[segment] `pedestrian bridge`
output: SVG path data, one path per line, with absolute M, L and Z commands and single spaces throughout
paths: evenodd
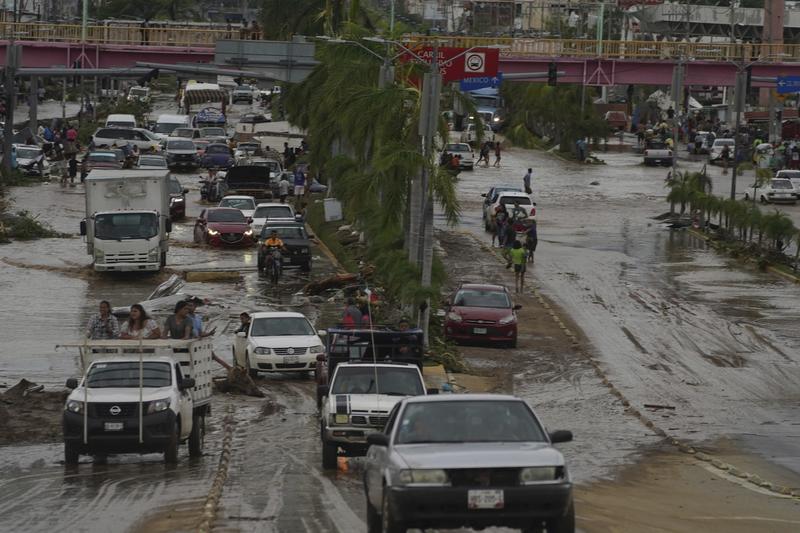
M 686 83 L 690 85 L 733 85 L 737 65 L 753 64 L 754 76 L 800 75 L 800 45 L 740 44 L 655 41 L 601 41 L 597 40 L 438 36 L 439 44 L 457 47 L 501 45 L 500 70 L 505 73 L 546 72 L 548 63 L 554 60 L 565 74 L 559 77 L 560 82 L 596 85 L 639 84 L 670 85 L 673 66 L 679 62 L 686 64 Z M 16 23 L 0 22 L 0 65 L 5 61 L 4 49 L 12 38 L 23 48 L 21 67 L 72 66 L 78 60 L 83 68 L 131 67 L 138 61 L 169 63 L 213 63 L 215 42 L 228 39 L 260 39 L 260 34 L 241 29 L 221 29 L 215 26 L 194 23 L 189 27 L 159 27 L 155 22 L 145 27 L 139 24 L 88 25 L 84 41 L 80 24 Z M 409 35 L 402 40 L 409 46 L 431 43 L 431 36 Z M 769 85 L 757 81 L 754 85 Z

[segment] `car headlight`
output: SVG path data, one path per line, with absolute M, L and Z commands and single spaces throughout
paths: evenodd
M 253 232 L 253 230 L 251 229 L 247 229 L 249 230 L 244 231 L 244 235 L 247 236 L 252 236 Z
M 170 398 L 165 398 L 150 402 L 148 407 L 147 414 L 151 414 L 164 411 L 168 409 L 170 405 Z
M 498 117 L 494 117 L 493 120 L 495 122 L 499 122 L 500 120 L 500 118 Z
M 160 253 L 160 249 L 157 247 L 149 251 L 148 256 L 148 260 L 153 261 L 157 261 L 159 258 Z
M 79 413 L 83 412 L 83 402 L 72 400 L 66 401 L 65 409 L 70 412 Z
M 219 231 L 209 228 L 207 231 L 208 234 L 212 236 L 215 236 L 219 234 Z
M 316 345 L 309 348 L 309 353 L 312 354 L 319 354 L 324 352 L 324 347 L 321 345 Z
M 461 322 L 464 320 L 463 319 L 460 315 L 452 311 L 448 313 L 446 318 L 449 320 L 456 322 Z
M 100 262 L 104 261 L 104 252 L 101 250 L 95 249 L 94 254 L 95 261 Z
M 548 467 L 530 467 L 521 469 L 519 475 L 519 480 L 520 484 L 532 484 L 556 479 L 556 475 L 557 467 L 550 466 Z
M 502 325 L 506 325 L 511 323 L 515 321 L 516 317 L 512 314 L 498 320 L 498 324 Z
M 398 482 L 402 485 L 417 485 L 440 486 L 446 486 L 450 484 L 447 474 L 443 469 L 408 469 L 406 470 L 401 470 L 398 475 Z
M 264 347 L 258 347 L 254 349 L 254 353 L 260 355 L 269 355 L 271 352 L 270 348 Z
M 333 423 L 336 424 L 347 424 L 349 421 L 349 416 L 345 414 L 337 414 L 333 415 Z

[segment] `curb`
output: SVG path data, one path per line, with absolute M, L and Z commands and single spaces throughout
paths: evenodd
M 348 273 L 349 271 L 343 267 L 343 266 L 332 252 L 327 246 L 323 240 L 310 224 L 306 222 L 306 227 L 311 230 L 311 232 L 315 237 L 315 241 L 317 245 L 325 256 L 330 260 L 336 269 L 342 273 Z
M 551 317 L 570 341 L 578 353 L 590 363 L 602 384 L 608 388 L 609 393 L 617 397 L 625 408 L 626 413 L 635 417 L 646 427 L 655 434 L 662 437 L 679 451 L 688 455 L 723 473 L 731 475 L 746 481 L 779 497 L 790 498 L 800 501 L 800 489 L 795 489 L 769 482 L 757 475 L 743 471 L 728 463 L 721 461 L 706 453 L 699 452 L 691 445 L 681 441 L 657 425 L 649 418 L 639 410 L 632 406 L 630 401 L 611 381 L 599 361 L 584 348 L 575 334 L 565 326 L 564 322 L 552 308 L 552 306 L 541 294 L 537 288 L 528 289 Z M 474 240 L 484 249 L 500 260 L 504 261 L 495 250 L 479 240 L 475 235 L 466 231 L 460 231 L 464 235 L 470 237 Z M 703 238 L 708 238 L 703 235 L 697 235 Z

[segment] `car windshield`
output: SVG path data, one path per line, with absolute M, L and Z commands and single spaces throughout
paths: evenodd
M 315 335 L 315 332 L 306 318 L 300 317 L 276 317 L 274 318 L 257 318 L 253 320 L 253 324 L 250 333 L 250 337 L 296 336 L 302 336 Z
M 202 136 L 207 137 L 213 136 L 218 137 L 222 137 L 226 136 L 226 131 L 222 128 L 203 128 L 200 130 Z
M 240 122 L 247 123 L 259 123 L 268 122 L 266 116 L 262 115 L 246 115 L 242 117 Z
M 169 135 L 173 137 L 192 138 L 194 134 L 194 130 L 191 128 L 175 128 Z
M 88 161 L 93 162 L 117 162 L 117 156 L 112 153 L 90 153 L 87 157 Z
M 180 183 L 175 177 L 169 179 L 168 184 L 170 194 L 183 194 L 183 188 Z
M 195 146 L 191 141 L 187 140 L 170 140 L 167 144 L 167 150 L 195 150 Z
M 785 170 L 779 172 L 779 176 L 777 177 L 788 179 L 800 179 L 800 171 L 785 171 Z
M 243 210 L 251 210 L 255 209 L 255 201 L 251 198 L 223 198 L 220 202 L 219 207 L 226 207 Z
M 471 152 L 470 147 L 466 144 L 446 144 L 444 150 L 444 151 L 449 152 Z
M 501 308 L 511 308 L 511 303 L 508 296 L 505 292 L 495 290 L 467 289 L 462 289 L 457 292 L 453 302 L 453 306 L 466 307 Z
M 664 143 L 651 141 L 647 144 L 647 148 L 649 149 L 656 150 L 664 150 L 668 149 L 667 145 Z
M 138 388 L 140 384 L 140 362 L 117 362 L 97 363 L 91 366 L 87 374 L 86 383 L 88 388 Z M 142 367 L 142 383 L 144 387 L 167 387 L 171 385 L 171 368 L 169 364 L 164 362 L 143 362 Z
M 307 238 L 304 230 L 301 226 L 287 227 L 265 226 L 262 231 L 261 238 L 265 239 L 269 237 L 273 231 L 277 232 L 280 239 L 303 239 Z
M 339 367 L 333 382 L 330 394 L 379 394 L 403 396 L 416 396 L 425 394 L 423 385 L 415 368 L 396 368 L 365 366 L 357 367 Z
M 258 206 L 254 213 L 253 218 L 262 218 L 266 219 L 273 218 L 293 218 L 292 210 L 287 206 Z
M 247 143 L 241 143 L 237 145 L 237 149 L 241 151 L 245 151 L 252 152 L 256 151 L 260 149 L 260 145 L 259 144 Z
M 279 167 L 277 162 L 268 160 L 263 160 L 259 161 L 252 161 L 247 164 L 254 166 L 264 167 L 268 168 L 272 172 L 277 172 Z
M 207 217 L 209 222 L 237 222 L 246 223 L 246 220 L 242 212 L 236 209 L 218 209 L 216 210 L 209 210 Z
M 171 134 L 174 131 L 182 124 L 179 123 L 157 122 L 155 126 L 154 131 L 156 133 L 167 135 Z
M 106 126 L 111 127 L 118 127 L 122 128 L 129 127 L 135 127 L 135 122 L 131 121 L 119 120 L 110 120 L 112 121 L 107 121 Z M 113 132 L 112 135 L 113 137 Z
M 37 157 L 43 153 L 40 149 L 32 148 L 17 148 L 17 157 L 23 159 L 32 159 Z
M 229 154 L 230 152 L 227 146 L 221 145 L 209 145 L 206 149 L 206 154 Z
M 158 236 L 159 226 L 159 222 L 156 213 L 122 213 L 116 213 L 100 214 L 95 216 L 95 237 L 104 240 L 147 239 Z
M 792 185 L 790 180 L 786 179 L 775 179 L 771 181 L 771 185 L 773 189 L 793 189 L 793 185 Z
M 437 443 L 458 442 L 462 443 L 481 442 L 546 442 L 545 433 L 528 407 L 520 400 L 470 400 L 468 401 L 441 401 L 421 403 L 409 403 L 404 410 L 397 426 L 396 444 Z
M 140 157 L 139 162 L 139 166 L 147 166 L 161 168 L 167 168 L 167 164 L 164 158 L 158 157 L 154 157 Z

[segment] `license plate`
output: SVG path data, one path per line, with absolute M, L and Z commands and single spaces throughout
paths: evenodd
M 474 334 L 486 334 L 487 332 L 487 328 L 474 328 L 473 330 Z
M 108 422 L 104 423 L 104 430 L 107 431 L 121 431 L 123 428 L 123 423 L 121 422 Z
M 500 509 L 504 508 L 504 491 L 499 489 L 497 490 L 468 490 L 468 509 Z
M 283 359 L 284 364 L 293 364 L 299 362 L 299 357 L 297 356 L 285 356 Z

